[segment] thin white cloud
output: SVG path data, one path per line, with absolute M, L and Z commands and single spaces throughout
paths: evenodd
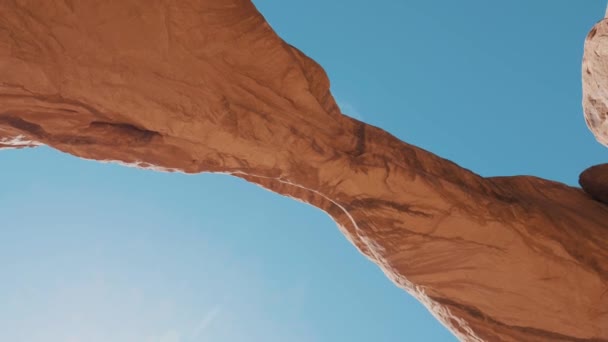
M 343 101 L 336 99 L 336 101 L 342 113 L 346 115 L 361 121 L 363 121 L 363 117 L 362 115 L 357 109 L 354 105 L 349 102 Z
M 157 338 L 153 339 L 153 341 L 158 342 L 180 342 L 182 341 L 181 334 L 178 332 L 174 330 L 168 330 Z
M 195 328 L 191 336 L 195 339 L 203 335 L 206 331 L 213 323 L 221 312 L 222 309 L 221 306 L 217 305 L 207 312 L 200 322 Z

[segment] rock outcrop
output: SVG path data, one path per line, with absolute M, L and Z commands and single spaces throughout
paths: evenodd
M 595 25 L 590 31 L 585 41 L 584 55 L 582 68 L 583 90 L 583 104 L 585 120 L 589 128 L 599 142 L 608 147 L 608 63 L 605 62 L 608 60 L 608 19 L 604 19 Z
M 608 164 L 601 164 L 589 168 L 582 172 L 579 178 L 579 183 L 583 189 L 593 198 L 606 204 L 608 204 Z
M 280 40 L 249 0 L 0 0 L 0 147 L 26 147 L 44 144 L 79 157 L 189 173 L 222 172 L 249 180 L 270 190 L 309 203 L 327 212 L 353 244 L 384 271 L 393 282 L 420 300 L 463 341 L 608 341 L 608 207 L 577 188 L 533 177 L 483 178 L 449 161 L 401 141 L 380 129 L 342 115 L 329 91 L 329 82 L 322 68 L 294 47 Z

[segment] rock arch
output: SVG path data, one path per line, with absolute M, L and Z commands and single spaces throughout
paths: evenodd
M 315 206 L 329 213 L 356 247 L 379 266 L 391 280 L 420 300 L 463 341 L 608 341 L 608 208 L 575 187 L 528 176 L 483 178 L 429 152 L 402 142 L 381 129 L 342 115 L 329 91 L 329 82 L 322 68 L 295 48 L 280 40 L 249 0 L 194 0 L 22 1 L 0 1 L 0 147 L 32 147 L 43 144 L 82 158 L 125 163 L 171 171 L 228 173 Z

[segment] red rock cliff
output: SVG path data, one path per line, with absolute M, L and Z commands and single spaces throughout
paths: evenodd
M 322 69 L 304 54 L 280 39 L 248 0 L 0 0 L 0 147 L 20 147 L 44 144 L 79 157 L 190 173 L 221 172 L 240 177 L 276 192 L 311 204 L 329 213 L 349 240 L 394 282 L 420 300 L 463 341 L 608 341 L 608 207 L 593 200 L 580 189 L 533 177 L 484 178 L 417 147 L 406 144 L 382 130 L 342 115 L 329 91 L 329 82 Z

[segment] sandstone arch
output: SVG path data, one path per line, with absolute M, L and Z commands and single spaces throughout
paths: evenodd
M 329 91 L 329 82 L 321 67 L 278 37 L 248 0 L 88 0 L 76 2 L 65 0 L 13 0 L 0 2 L 0 147 L 33 147 L 41 143 L 82 158 L 118 161 L 144 167 L 190 172 L 224 172 L 251 181 L 278 193 L 307 202 L 329 213 L 356 247 L 385 271 L 386 275 L 425 304 L 449 328 L 464 341 L 608 341 L 608 207 L 592 199 L 580 189 L 533 177 L 483 178 L 429 152 L 407 144 L 380 129 L 342 115 Z

